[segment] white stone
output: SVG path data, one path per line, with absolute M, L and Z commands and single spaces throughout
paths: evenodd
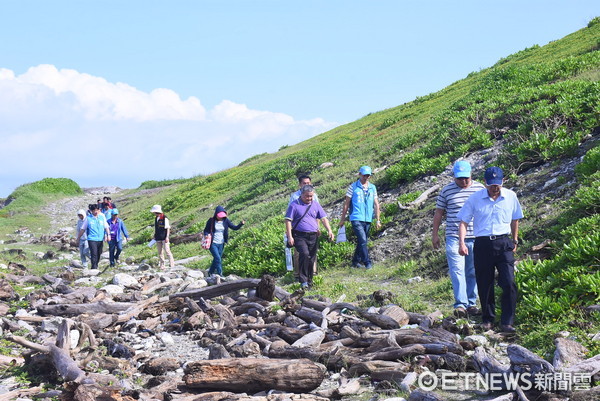
M 80 337 L 80 332 L 77 330 L 71 330 L 70 333 L 70 347 L 71 349 L 75 349 L 77 347 Z
M 2 263 L 0 263 L 0 269 L 8 269 L 8 266 L 6 264 Z
M 472 335 L 464 338 L 465 341 L 471 342 L 475 344 L 477 346 L 484 346 L 488 344 L 489 343 L 488 339 L 484 336 L 480 335 Z
M 176 344 L 175 343 L 175 341 L 171 334 L 170 334 L 166 332 L 164 332 L 157 334 L 157 335 L 163 344 L 167 346 Z
M 83 269 L 82 271 L 82 275 L 85 277 L 91 277 L 96 276 L 100 274 L 100 270 L 98 269 Z
M 423 281 L 422 277 L 418 276 L 415 277 L 411 278 L 410 277 L 407 281 L 408 284 L 411 284 L 421 282 Z
M 317 347 L 321 344 L 325 337 L 325 332 L 320 330 L 316 330 L 307 334 L 293 343 L 292 346 L 299 347 Z
M 204 274 L 202 271 L 198 270 L 188 270 L 187 272 L 187 276 L 193 279 L 199 279 L 204 278 Z
M 124 293 L 124 288 L 118 285 L 112 284 L 110 284 L 103 287 L 99 289 L 104 291 L 108 294 L 112 296 Z
M 35 328 L 26 322 L 21 320 L 18 320 L 17 323 L 21 328 L 30 332 L 36 331 L 35 330 Z
M 132 276 L 128 274 L 124 273 L 119 273 L 114 276 L 113 280 L 113 284 L 119 285 L 125 287 L 138 287 L 139 285 L 138 281 Z
M 557 178 L 554 178 L 550 180 L 545 183 L 543 189 L 544 189 L 556 183 L 557 182 Z

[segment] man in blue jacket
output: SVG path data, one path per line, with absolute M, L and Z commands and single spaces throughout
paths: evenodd
M 97 205 L 92 204 L 90 207 L 92 214 L 84 219 L 83 223 L 77 237 L 76 241 L 79 242 L 84 233 L 87 233 L 87 238 L 91 256 L 91 269 L 98 269 L 98 264 L 102 253 L 103 241 L 108 242 L 110 235 L 109 228 L 105 216 L 101 213 Z
M 368 181 L 373 173 L 369 166 L 362 166 L 359 170 L 359 179 L 348 187 L 340 222 L 339 227 L 344 226 L 346 215 L 351 204 L 351 207 L 349 219 L 351 223 L 353 231 L 357 238 L 357 243 L 352 261 L 352 267 L 358 267 L 362 265 L 367 269 L 371 269 L 372 265 L 367 246 L 370 227 L 374 217 L 375 217 L 377 229 L 381 228 L 380 217 L 380 210 L 376 187 Z
M 119 213 L 118 209 L 114 208 L 115 209 L 111 209 L 112 213 L 111 219 L 108 223 L 110 232 L 109 249 L 109 256 L 110 266 L 113 267 L 119 262 L 119 257 L 122 251 L 123 247 L 123 235 L 128 242 L 130 239 L 128 232 L 124 223 L 122 219 L 118 217 Z

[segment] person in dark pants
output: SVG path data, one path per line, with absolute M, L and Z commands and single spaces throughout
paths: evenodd
M 129 234 L 125 225 L 122 219 L 118 217 L 119 213 L 118 209 L 114 208 L 111 211 L 112 215 L 110 220 L 108 221 L 110 233 L 109 248 L 109 256 L 110 266 L 113 267 L 119 262 L 119 257 L 122 251 L 123 247 L 123 235 L 128 242 L 130 239 Z
M 98 269 L 98 264 L 102 253 L 103 241 L 109 242 L 108 241 L 110 237 L 109 227 L 104 215 L 100 213 L 100 210 L 97 205 L 91 204 L 90 209 L 92 214 L 85 218 L 77 237 L 76 241 L 78 242 L 85 232 L 86 232 L 91 256 L 91 269 Z
M 514 278 L 514 253 L 517 249 L 519 220 L 524 217 L 521 206 L 515 193 L 503 187 L 503 170 L 498 167 L 490 167 L 484 172 L 485 188 L 475 193 L 469 197 L 456 217 L 460 220 L 459 231 L 459 254 L 467 256 L 469 251 L 465 243 L 468 223 L 473 219 L 473 229 L 475 240 L 473 251 L 477 285 L 482 309 L 482 329 L 487 330 L 492 329 L 495 317 L 495 295 L 494 291 L 495 271 L 498 270 L 498 285 L 502 288 L 501 307 L 501 331 L 507 333 L 513 333 L 517 330 L 513 327 L 516 308 L 517 288 Z
M 317 253 L 318 243 L 317 244 L 319 226 L 318 219 L 320 219 L 322 224 L 327 229 L 329 239 L 333 242 L 334 236 L 332 231 L 325 212 L 319 203 L 313 200 L 314 196 L 314 188 L 310 185 L 302 186 L 300 198 L 289 204 L 285 217 L 286 232 L 289 244 L 293 246 L 299 255 L 299 279 L 302 288 L 307 288 L 312 285 L 313 271 L 313 267 Z
M 228 229 L 238 230 L 246 223 L 243 219 L 239 225 L 234 225 L 228 218 L 226 210 L 221 206 L 217 206 L 215 210 L 214 216 L 208 219 L 204 231 L 205 236 L 209 234 L 212 236 L 211 244 L 209 250 L 214 259 L 209 269 L 208 274 L 211 275 L 215 274 L 220 276 L 223 274 L 222 265 L 222 257 L 225 245 L 228 241 Z

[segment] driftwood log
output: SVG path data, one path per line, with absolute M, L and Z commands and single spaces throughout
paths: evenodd
M 184 297 L 188 297 L 197 301 L 199 298 L 210 299 L 221 296 L 244 289 L 256 288 L 260 284 L 260 279 L 242 279 L 238 280 L 219 284 L 213 286 L 176 293 L 169 296 L 171 298 Z M 279 287 L 275 287 L 274 292 L 275 297 L 281 300 L 290 296 L 288 292 Z
M 100 301 L 100 302 L 81 304 L 71 304 L 49 305 L 42 305 L 38 307 L 38 312 L 42 315 L 65 316 L 75 316 L 87 313 L 102 313 L 109 314 L 122 312 L 130 308 L 133 305 L 129 303 L 113 302 L 108 302 Z
M 224 390 L 242 392 L 251 392 L 266 391 L 272 389 L 291 392 L 309 392 L 317 388 L 322 382 L 325 376 L 325 370 L 320 366 L 306 359 L 278 360 L 241 358 L 226 359 L 192 362 L 187 365 L 184 378 L 186 385 L 191 388 L 201 389 Z

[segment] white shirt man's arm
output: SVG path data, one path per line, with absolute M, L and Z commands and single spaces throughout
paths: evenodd
M 463 256 L 465 256 L 469 254 L 468 249 L 465 244 L 465 238 L 466 236 L 468 223 L 461 221 L 459 225 L 459 254 Z

